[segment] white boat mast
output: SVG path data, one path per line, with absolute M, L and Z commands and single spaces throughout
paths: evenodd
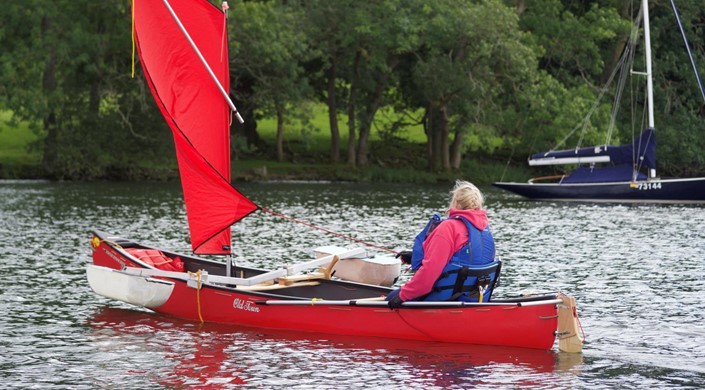
M 652 64 L 651 55 L 650 27 L 649 20 L 648 0 L 643 0 L 644 32 L 646 63 L 647 90 L 648 127 L 654 128 L 653 95 Z
M 647 88 L 647 99 L 648 121 L 648 127 L 654 129 L 655 129 L 653 103 L 653 89 L 651 49 L 650 30 L 649 17 L 648 0 L 642 0 L 643 15 L 644 21 L 644 39 L 645 45 Z M 649 177 L 652 178 L 656 177 L 656 169 L 649 169 Z

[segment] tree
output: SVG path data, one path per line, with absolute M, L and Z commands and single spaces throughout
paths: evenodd
M 151 115 L 142 111 L 138 118 L 128 116 L 132 113 L 139 113 L 144 89 L 135 88 L 135 81 L 129 78 L 130 62 L 130 29 L 128 4 L 91 2 L 86 3 L 64 0 L 58 0 L 50 8 L 34 0 L 13 2 L 0 10 L 0 19 L 3 26 L 0 43 L 4 49 L 0 57 L 2 85 L 13 92 L 2 98 L 2 105 L 12 111 L 16 119 L 28 121 L 36 132 L 42 136 L 42 166 L 47 176 L 55 178 L 89 178 L 105 175 L 116 160 L 129 161 L 130 145 L 148 143 L 160 144 L 160 138 L 145 137 L 138 139 L 133 127 L 140 119 L 149 120 Z
M 505 130 L 497 126 L 502 122 L 492 121 L 493 117 L 502 114 L 503 105 L 510 105 L 520 93 L 532 85 L 536 69 L 536 56 L 530 47 L 524 43 L 524 34 L 520 32 L 516 12 L 497 1 L 478 3 L 467 1 L 460 4 L 456 1 L 436 1 L 424 8 L 424 15 L 426 19 L 423 45 L 417 53 L 418 60 L 414 67 L 412 81 L 420 93 L 425 111 L 425 127 L 428 139 L 429 164 L 432 169 L 440 168 L 447 170 L 459 168 L 467 134 L 471 128 L 477 129 L 494 125 L 494 131 L 500 133 Z
M 353 103 L 361 105 L 357 154 L 357 161 L 359 165 L 366 165 L 368 161 L 368 143 L 372 126 L 377 113 L 380 108 L 390 103 L 389 96 L 396 84 L 396 70 L 405 55 L 414 51 L 418 48 L 423 22 L 419 17 L 419 11 L 421 3 L 402 0 L 387 0 L 372 4 L 368 9 L 369 18 L 367 23 L 357 28 L 359 51 L 365 54 L 362 58 L 354 72 L 361 74 L 357 79 L 360 91 L 360 99 Z
M 277 160 L 284 161 L 283 134 L 287 111 L 312 98 L 312 92 L 304 73 L 303 64 L 308 61 L 311 54 L 304 35 L 299 25 L 301 18 L 298 10 L 285 4 L 249 2 L 241 4 L 238 8 L 236 50 L 234 61 L 236 79 L 243 76 L 253 79 L 252 94 L 249 98 L 250 103 L 261 109 L 264 115 L 274 115 L 277 119 L 277 131 L 276 140 Z
M 337 163 L 340 158 L 340 133 L 338 122 L 339 103 L 346 93 L 346 88 L 339 86 L 343 81 L 340 75 L 340 68 L 346 66 L 344 62 L 349 60 L 349 48 L 351 37 L 350 31 L 354 29 L 355 18 L 351 17 L 359 8 L 359 2 L 351 0 L 340 0 L 336 1 L 322 0 L 307 0 L 294 3 L 301 11 L 302 23 L 308 43 L 317 47 L 319 54 L 318 58 L 312 60 L 309 64 L 310 77 L 314 82 L 318 82 L 318 92 L 327 107 L 329 124 L 331 136 L 330 158 L 333 163 Z M 349 136 L 347 160 L 354 165 L 354 143 L 355 137 L 353 124 L 353 132 Z

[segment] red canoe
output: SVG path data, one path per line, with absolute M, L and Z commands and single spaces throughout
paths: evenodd
M 558 333 L 566 340 L 565 336 L 578 336 L 573 321 L 575 314 L 574 301 L 563 295 L 550 294 L 511 300 L 495 300 L 485 303 L 447 302 L 409 302 L 399 309 L 391 310 L 381 298 L 389 292 L 389 288 L 326 278 L 325 274 L 315 273 L 293 278 L 283 275 L 287 270 L 269 271 L 234 266 L 229 277 L 215 275 L 225 275 L 225 265 L 220 262 L 162 251 L 163 258 L 173 262 L 174 258 L 183 263 L 184 272 L 164 271 L 148 264 L 154 257 L 146 262 L 129 253 L 140 253 L 135 249 L 151 249 L 134 242 L 93 232 L 93 264 L 88 266 L 87 273 L 90 286 L 101 295 L 151 309 L 156 312 L 184 319 L 272 329 L 281 329 L 334 334 L 407 339 L 485 345 L 498 345 L 544 349 L 552 349 Z M 558 329 L 560 315 L 568 317 L 566 329 Z

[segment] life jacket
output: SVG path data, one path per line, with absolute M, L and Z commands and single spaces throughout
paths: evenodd
M 140 260 L 146 264 L 165 271 L 184 272 L 185 268 L 183 262 L 179 256 L 169 257 L 165 255 L 162 251 L 154 249 L 125 248 L 126 252 Z
M 432 291 L 419 299 L 426 301 L 442 301 L 457 300 L 473 302 L 481 301 L 485 302 L 489 300 L 501 268 L 501 261 L 495 259 L 495 245 L 489 226 L 481 232 L 465 218 L 461 216 L 454 216 L 450 218 L 461 220 L 465 225 L 468 231 L 469 238 L 468 242 L 455 252 L 434 284 Z M 435 214 L 416 238 L 412 252 L 412 270 L 420 268 L 423 257 L 423 244 L 427 235 L 443 221 L 438 214 Z
M 412 271 L 417 271 L 421 267 L 424 256 L 423 244 L 427 237 L 443 220 L 438 213 L 434 213 L 432 217 L 422 230 L 415 238 L 412 250 L 411 267 Z

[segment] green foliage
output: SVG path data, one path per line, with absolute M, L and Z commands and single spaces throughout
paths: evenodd
M 542 48 L 542 67 L 568 87 L 576 86 L 592 80 L 599 81 L 606 65 L 610 65 L 610 59 L 615 43 L 628 37 L 630 23 L 621 17 L 617 8 L 602 5 L 598 2 L 586 2 L 586 7 L 575 7 L 574 2 L 555 0 L 531 1 L 521 18 L 521 27 L 531 32 L 535 40 Z
M 382 0 L 373 2 L 346 0 L 231 1 L 230 23 L 232 87 L 245 80 L 252 89 L 231 91 L 258 115 L 256 128 L 267 145 L 248 145 L 243 138 L 234 138 L 233 147 L 244 156 L 273 156 L 270 145 L 276 140 L 276 113 L 284 116 L 283 144 L 289 162 L 316 162 L 326 159 L 330 141 L 326 103 L 328 96 L 327 76 L 335 65 L 334 92 L 339 128 L 347 128 L 349 111 L 354 113 L 356 135 L 369 130 L 370 170 L 356 172 L 337 166 L 331 176 L 394 180 L 415 180 L 401 170 L 389 177 L 383 171 L 397 167 L 426 169 L 427 149 L 428 114 L 442 107 L 448 115 L 447 141 L 462 140 L 462 171 L 484 169 L 475 165 L 482 158 L 502 158 L 555 147 L 592 111 L 584 131 L 564 141 L 566 147 L 604 142 L 604 131 L 611 117 L 612 91 L 593 106 L 628 37 L 629 26 L 638 9 L 624 8 L 625 2 L 613 0 L 569 1 Z M 0 164 L 41 164 L 35 174 L 53 178 L 152 177 L 173 177 L 175 159 L 170 132 L 151 97 L 140 70 L 131 79 L 130 3 L 57 0 L 49 7 L 37 0 L 10 1 L 0 9 L 0 109 L 4 114 L 0 134 Z M 650 9 L 654 70 L 654 89 L 659 162 L 661 173 L 690 175 L 705 173 L 705 103 L 700 95 L 668 2 L 652 2 Z M 678 1 L 683 22 L 702 74 L 705 64 L 705 11 L 700 0 Z M 621 107 L 613 143 L 625 142 L 640 132 L 642 95 Z M 634 70 L 644 70 L 639 51 Z M 341 131 L 341 142 L 344 146 L 349 134 Z

